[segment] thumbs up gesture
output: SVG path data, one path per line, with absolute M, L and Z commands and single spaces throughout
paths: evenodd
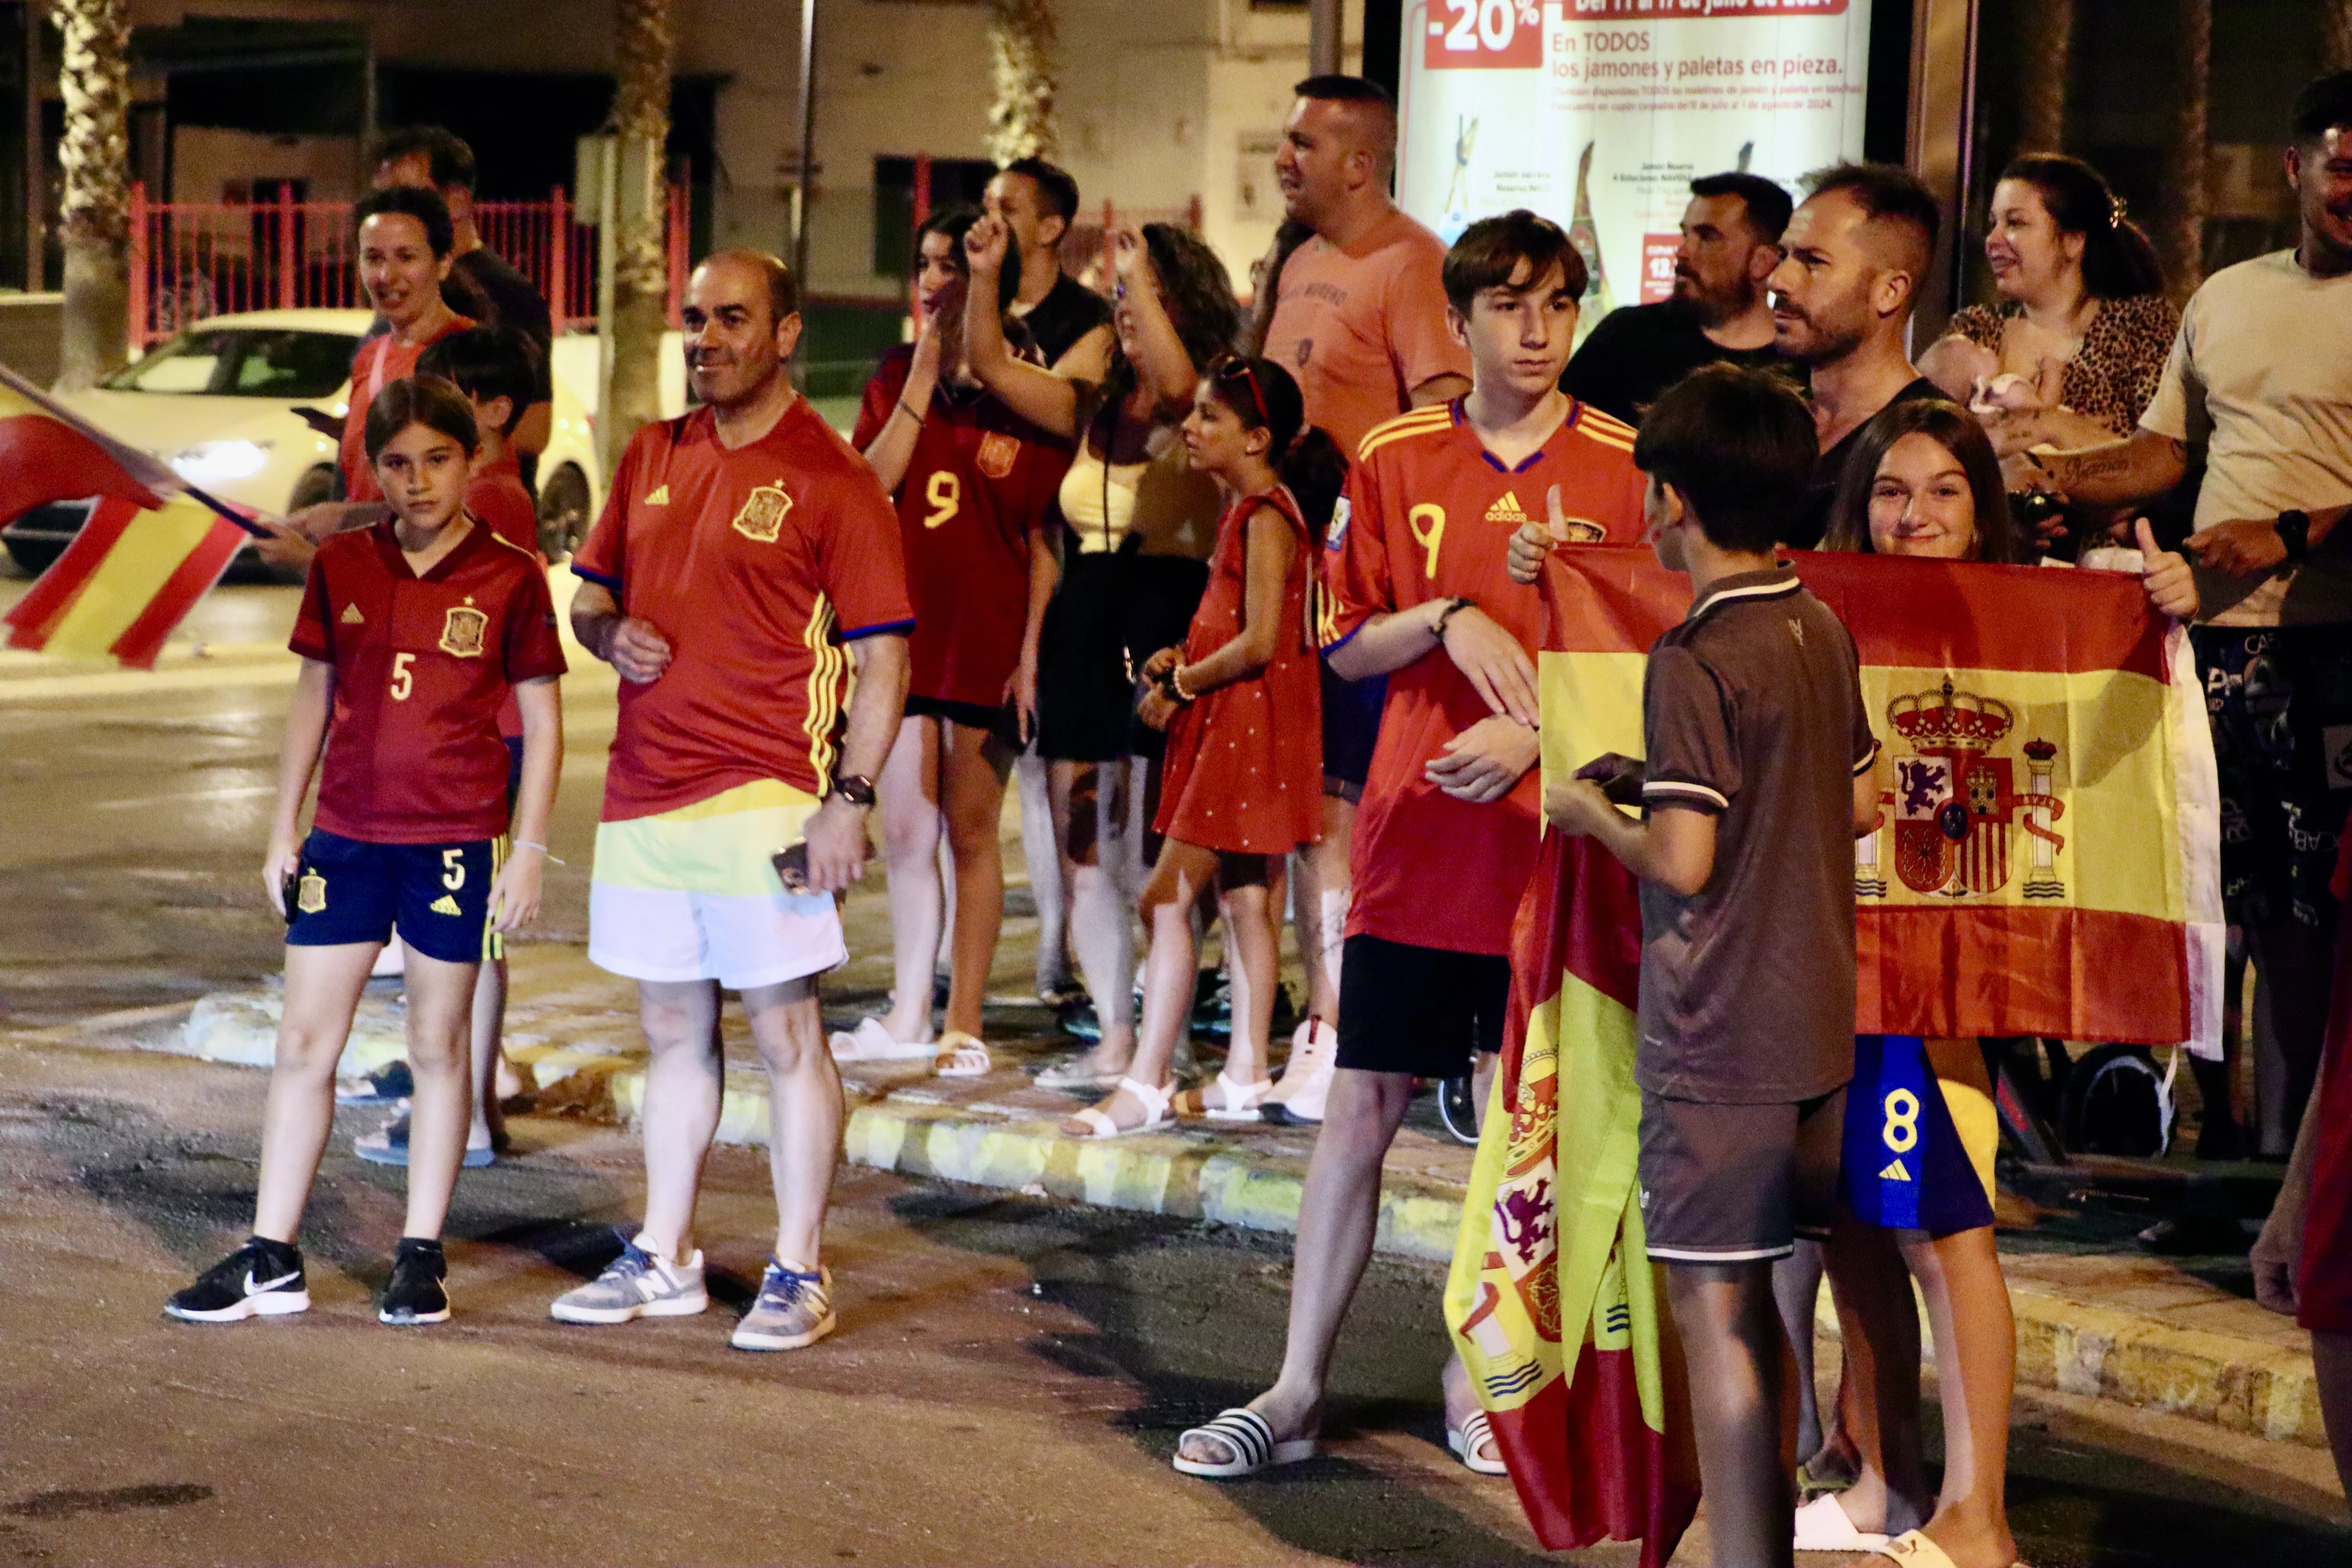
M 2182 621 L 2194 618 L 2199 607 L 2199 596 L 2191 572 L 2182 554 L 2158 550 L 2148 519 L 2143 517 L 2135 521 L 2135 535 L 2143 558 L 2143 585 L 2152 607 Z
M 1507 572 L 1515 582 L 1530 584 L 1538 581 L 1543 559 L 1550 551 L 1571 537 L 1558 485 L 1547 488 L 1547 520 L 1541 523 L 1530 521 L 1519 527 L 1508 544 Z

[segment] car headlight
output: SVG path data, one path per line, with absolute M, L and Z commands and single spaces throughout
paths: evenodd
M 190 483 L 204 484 L 249 478 L 262 471 L 267 463 L 270 443 L 238 439 L 200 443 L 168 456 L 167 466 Z

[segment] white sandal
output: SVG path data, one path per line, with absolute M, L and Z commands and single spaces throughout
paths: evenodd
M 1089 1129 L 1086 1133 L 1075 1135 L 1087 1141 L 1099 1141 L 1160 1130 L 1174 1125 L 1170 1105 L 1173 1097 L 1173 1087 L 1155 1088 L 1124 1076 L 1105 1102 L 1123 1089 L 1131 1095 L 1144 1107 L 1147 1120 L 1132 1127 L 1121 1127 L 1098 1106 L 1085 1108 L 1070 1118 Z
M 1447 1446 L 1467 1470 L 1482 1476 L 1505 1476 L 1509 1472 L 1500 1458 L 1486 1458 L 1480 1451 L 1494 1440 L 1487 1412 L 1479 1409 L 1467 1416 L 1459 1427 L 1448 1427 L 1446 1433 Z
M 1257 1122 L 1262 1120 L 1261 1109 L 1276 1085 L 1270 1077 L 1253 1084 L 1240 1082 L 1221 1069 L 1211 1086 L 1187 1090 L 1176 1098 L 1175 1111 L 1181 1120 L 1202 1119 L 1223 1122 Z M 1223 1103 L 1212 1106 L 1207 1100 L 1208 1087 L 1214 1087 L 1222 1092 Z
M 940 1078 L 966 1079 L 985 1077 L 993 1069 L 988 1047 L 980 1039 L 963 1031 L 949 1030 L 929 1049 L 936 1051 L 934 1071 Z
M 1171 1464 L 1181 1474 L 1207 1479 L 1237 1479 L 1309 1458 L 1316 1453 L 1317 1438 L 1310 1436 L 1277 1442 L 1268 1423 L 1260 1414 L 1243 1406 L 1224 1410 L 1208 1423 L 1183 1432 L 1179 1437 L 1179 1450 Z M 1197 1436 L 1211 1438 L 1226 1445 L 1237 1457 L 1221 1463 L 1189 1459 L 1181 1455 L 1184 1441 Z
M 1836 1493 L 1825 1493 L 1802 1505 L 1793 1513 L 1795 1550 L 1811 1552 L 1838 1552 L 1877 1551 L 1887 1544 L 1889 1537 L 1878 1532 L 1865 1531 L 1854 1525 L 1844 1510 Z
M 900 1042 L 891 1036 L 878 1016 L 862 1019 L 853 1031 L 835 1031 L 829 1038 L 830 1050 L 836 1063 L 929 1060 L 939 1049 L 932 1042 Z

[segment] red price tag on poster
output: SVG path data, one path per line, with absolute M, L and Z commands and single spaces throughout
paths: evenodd
M 1539 68 L 1542 64 L 1542 13 L 1538 0 L 1427 0 L 1423 67 L 1429 69 L 1472 68 Z
M 1643 237 L 1640 279 L 1640 302 L 1646 303 L 1666 300 L 1672 295 L 1680 241 L 1679 234 L 1650 234 Z

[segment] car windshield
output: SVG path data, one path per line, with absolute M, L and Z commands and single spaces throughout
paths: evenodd
M 358 339 L 350 334 L 295 329 L 197 329 L 179 335 L 102 384 L 111 390 L 156 394 L 191 394 L 286 399 L 323 397 L 332 395 L 346 380 Z

